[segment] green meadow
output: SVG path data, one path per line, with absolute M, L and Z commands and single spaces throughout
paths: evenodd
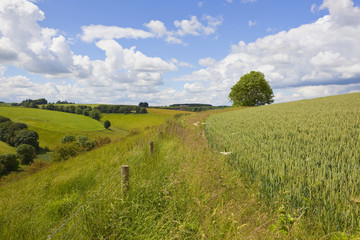
M 96 138 L 98 136 L 107 136 L 111 138 L 115 138 L 126 135 L 128 133 L 126 130 L 119 128 L 112 128 L 112 131 L 104 129 L 103 123 L 86 116 L 54 111 L 17 107 L 0 107 L 0 115 L 10 118 L 12 121 L 17 122 L 26 123 L 31 130 L 35 130 L 39 135 L 39 142 L 41 147 L 49 147 L 50 149 L 59 144 L 62 137 L 66 135 L 85 135 L 92 139 Z
M 1 141 L 0 142 L 0 155 L 6 154 L 9 153 L 15 153 L 16 151 L 16 149 Z
M 130 131 L 134 129 L 144 130 L 145 128 L 162 124 L 167 120 L 171 119 L 176 114 L 188 113 L 189 112 L 182 111 L 170 110 L 151 108 L 147 108 L 148 114 L 102 114 L 102 121 L 108 120 L 111 122 L 111 126 L 113 126 L 124 129 Z

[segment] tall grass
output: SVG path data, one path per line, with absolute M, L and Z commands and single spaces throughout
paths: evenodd
M 273 221 L 272 214 L 268 212 L 264 206 L 256 202 L 250 189 L 245 188 L 236 176 L 236 172 L 232 172 L 224 162 L 224 157 L 209 150 L 201 128 L 194 127 L 193 122 L 179 121 L 170 121 L 162 128 L 149 129 L 143 133 L 128 137 L 123 140 L 63 162 L 57 163 L 24 179 L 14 182 L 3 182 L 0 186 L 0 239 L 44 239 L 50 236 L 54 239 L 238 239 L 246 238 L 253 239 L 265 239 L 271 237 L 268 227 Z M 130 191 L 124 196 L 121 191 L 120 174 L 115 174 L 122 164 L 128 164 L 130 168 Z M 154 141 L 154 155 L 149 155 L 148 144 L 150 140 Z M 199 118 L 191 121 L 203 121 Z
M 360 93 L 301 101 L 247 109 L 210 116 L 207 121 L 206 130 L 207 136 L 213 147 L 221 151 L 232 152 L 231 163 L 241 175 L 253 183 L 258 187 L 260 198 L 269 206 L 277 208 L 284 204 L 286 212 L 294 216 L 306 216 L 312 221 L 311 227 L 320 226 L 325 234 L 340 231 L 345 231 L 353 233 L 359 231 L 360 209 L 360 134 Z

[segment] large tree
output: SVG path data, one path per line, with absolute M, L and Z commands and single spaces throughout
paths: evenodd
M 251 71 L 250 73 L 243 75 L 240 79 L 231 89 L 229 96 L 229 100 L 233 102 L 233 106 L 257 106 L 274 103 L 273 96 L 274 98 L 273 92 L 268 82 L 266 81 L 263 73 L 255 71 Z

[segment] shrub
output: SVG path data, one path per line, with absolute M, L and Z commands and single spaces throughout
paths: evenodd
M 75 113 L 80 115 L 83 114 L 83 109 L 79 107 L 77 107 L 76 106 Z
M 71 135 L 66 135 L 68 136 L 64 136 L 61 140 L 61 142 L 62 144 L 69 143 L 76 141 L 76 138 L 75 137 Z
M 111 125 L 111 124 L 109 120 L 107 120 L 104 122 L 104 126 L 107 130 Z
M 92 142 L 88 141 L 88 137 L 86 136 L 78 136 L 78 145 L 83 148 L 84 151 L 88 151 L 92 149 L 94 146 L 94 142 Z
M 70 142 L 72 143 L 67 143 L 57 146 L 54 151 L 51 155 L 51 159 L 54 161 L 57 161 L 66 160 L 77 155 L 81 152 L 81 149 L 79 145 L 75 142 Z
M 12 121 L 8 118 L 3 116 L 0 116 L 0 123 L 6 122 L 10 122 Z
M 17 155 L 15 154 L 6 154 L 0 156 L 0 174 L 3 175 L 9 174 L 10 172 L 18 170 L 19 164 L 18 160 L 17 159 Z
M 148 113 L 146 108 L 141 108 L 140 113 L 140 114 L 144 114 Z
M 32 174 L 39 171 L 40 170 L 45 168 L 51 165 L 50 164 L 49 162 L 45 162 L 40 160 L 37 160 L 35 161 L 28 167 L 26 171 L 30 174 Z
M 95 109 L 90 112 L 90 117 L 96 120 L 100 120 L 101 115 L 99 114 L 101 114 L 99 110 Z
M 37 150 L 39 150 L 39 145 L 38 141 L 39 137 L 37 133 L 35 131 L 31 130 L 22 130 L 16 134 L 14 141 L 14 146 L 16 147 L 21 145 L 22 144 L 28 144 L 32 146 Z
M 17 147 L 16 151 L 22 164 L 28 164 L 32 163 L 36 155 L 36 151 L 34 147 L 30 145 L 26 144 L 21 144 L 21 145 Z
M 111 143 L 111 139 L 108 137 L 97 137 L 94 142 L 95 148 L 98 148 L 108 144 Z
M 8 133 L 8 130 L 10 126 L 13 123 L 11 122 L 2 122 L 4 123 L 0 123 L 0 139 L 1 141 L 6 142 L 6 137 Z

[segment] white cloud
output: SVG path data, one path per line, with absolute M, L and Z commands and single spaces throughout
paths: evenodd
M 44 14 L 34 3 L 23 0 L 2 0 L 0 3 L 0 46 L 0 62 L 14 65 L 23 68 L 29 72 L 50 74 L 54 76 L 69 73 L 69 68 L 72 64 L 72 53 L 66 43 L 65 38 L 57 34 L 57 30 L 46 28 L 41 28 L 37 22 L 44 20 Z
M 204 58 L 199 60 L 199 64 L 202 66 L 211 66 L 215 64 L 216 62 L 216 60 L 210 57 L 206 58 Z
M 206 20 L 208 24 L 204 25 L 198 20 L 196 16 L 194 16 L 190 17 L 190 21 L 185 19 L 180 21 L 176 20 L 174 24 L 178 29 L 176 33 L 176 34 L 180 36 L 191 35 L 198 36 L 202 34 L 207 35 L 213 34 L 216 30 L 219 25 L 221 25 L 223 20 L 222 17 L 217 17 L 217 18 L 207 15 L 203 17 L 203 20 Z
M 0 5 L 0 22 L 6 24 L 0 24 L 0 63 L 13 65 L 29 72 L 41 74 L 48 78 L 69 78 L 76 81 L 74 85 L 60 85 L 49 82 L 44 88 L 39 84 L 33 84 L 27 77 L 21 76 L 6 78 L 2 75 L 2 87 L 11 87 L 12 91 L 7 91 L 3 94 L 11 93 L 15 96 L 32 98 L 40 95 L 47 96 L 51 93 L 51 98 L 69 96 L 82 99 L 74 94 L 84 93 L 83 101 L 92 93 L 98 92 L 101 87 L 106 94 L 120 92 L 119 96 L 126 98 L 125 94 L 136 92 L 155 92 L 158 85 L 163 84 L 163 76 L 165 72 L 178 70 L 174 63 L 167 62 L 158 57 L 149 57 L 134 48 L 124 48 L 112 38 L 141 38 L 154 37 L 155 33 L 129 28 L 108 27 L 99 25 L 93 25 L 82 28 L 83 32 L 82 37 L 83 41 L 94 41 L 101 38 L 101 40 L 94 43 L 98 48 L 104 51 L 106 56 L 104 60 L 92 60 L 87 56 L 77 55 L 73 53 L 65 37 L 58 34 L 57 30 L 49 28 L 42 28 L 37 22 L 44 19 L 44 13 L 33 3 L 23 0 L 1 0 Z M 156 21 L 149 27 L 159 35 L 162 28 L 156 28 Z M 179 62 L 179 66 L 185 63 Z M 104 97 L 97 94 L 100 98 Z
M 238 81 L 241 76 L 253 70 L 262 71 L 273 89 L 297 89 L 295 95 L 299 97 L 312 97 L 335 93 L 339 90 L 329 91 L 333 88 L 341 89 L 342 93 L 347 93 L 349 84 L 356 84 L 360 82 L 360 46 L 357 41 L 360 37 L 360 12 L 358 7 L 354 7 L 351 0 L 325 0 L 322 8 L 328 7 L 330 14 L 319 19 L 314 23 L 308 24 L 259 39 L 254 42 L 247 44 L 241 41 L 233 46 L 230 54 L 220 61 L 211 66 L 204 64 L 206 68 L 195 71 L 191 74 L 178 77 L 173 80 L 184 81 L 190 81 L 194 84 L 202 82 L 204 90 L 208 92 L 211 86 L 220 90 L 216 93 L 219 99 L 226 99 L 231 87 Z
M 171 63 L 172 63 L 178 66 L 183 67 L 189 67 L 189 68 L 193 67 L 193 65 L 187 62 L 180 61 L 174 58 L 171 59 Z
M 311 9 L 310 9 L 312 13 L 315 13 L 317 9 L 317 5 L 316 4 L 312 4 Z
M 163 22 L 162 22 L 158 20 L 151 20 L 149 23 L 145 24 L 144 25 L 153 33 L 160 37 L 161 37 L 168 34 L 168 32 Z
M 90 26 L 83 26 L 82 29 L 81 39 L 86 42 L 93 42 L 94 40 L 103 39 L 113 39 L 130 38 L 135 39 L 142 38 L 142 39 L 155 37 L 152 33 L 143 30 L 131 28 L 124 28 L 116 26 L 93 25 L 88 25 Z
M 174 25 L 177 30 L 168 30 L 163 22 L 159 20 L 153 20 L 143 25 L 150 30 L 146 31 L 140 29 L 128 28 L 124 28 L 116 26 L 91 25 L 82 27 L 82 33 L 79 38 L 86 42 L 93 42 L 97 40 L 104 40 L 128 38 L 136 39 L 157 38 L 163 38 L 166 42 L 174 44 L 184 44 L 180 38 L 187 35 L 199 36 L 203 35 L 207 36 L 216 32 L 218 26 L 222 24 L 222 17 L 214 17 L 206 15 L 201 19 L 208 24 L 204 24 L 198 20 L 196 16 L 191 16 L 190 19 L 178 20 L 174 21 Z
M 320 6 L 320 10 L 324 9 L 328 9 L 333 20 L 334 24 L 338 25 L 339 26 L 352 25 L 357 26 L 359 25 L 360 9 L 359 7 L 354 7 L 354 2 L 351 0 L 324 0 L 323 4 Z

